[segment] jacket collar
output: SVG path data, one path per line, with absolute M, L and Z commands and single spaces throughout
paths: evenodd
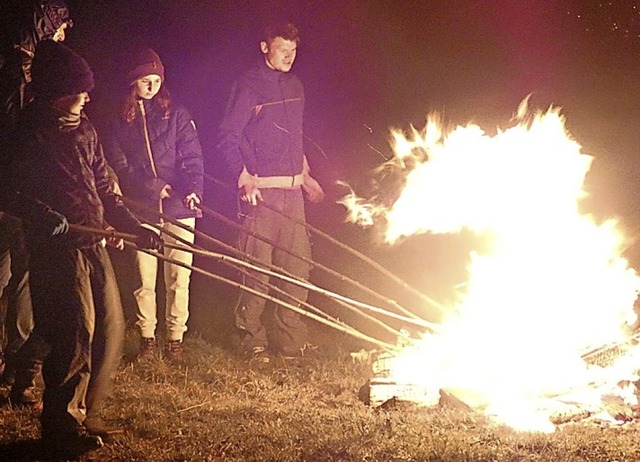
M 260 74 L 265 80 L 269 81 L 276 82 L 284 78 L 286 73 L 272 69 L 268 67 L 263 57 L 259 64 L 259 70 Z

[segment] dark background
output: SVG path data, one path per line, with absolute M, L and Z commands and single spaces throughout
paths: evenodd
M 637 81 L 640 44 L 640 11 L 634 1 L 506 0 L 359 1 L 355 0 L 250 1 L 156 0 L 69 1 L 74 24 L 66 43 L 84 55 L 96 71 L 97 84 L 87 111 L 100 130 L 116 109 L 126 65 L 126 54 L 141 46 L 152 46 L 161 56 L 166 68 L 167 84 L 175 98 L 190 109 L 199 128 L 208 173 L 227 182 L 225 169 L 215 150 L 215 134 L 234 78 L 260 56 L 258 44 L 264 18 L 274 15 L 290 19 L 300 28 L 302 39 L 294 69 L 305 85 L 307 96 L 306 120 L 307 154 L 315 175 L 328 192 L 325 204 L 308 206 L 308 222 L 374 259 L 425 293 L 445 303 L 453 294 L 455 284 L 464 280 L 464 265 L 473 240 L 463 236 L 417 236 L 391 248 L 380 243 L 375 232 L 344 224 L 344 210 L 334 202 L 347 192 L 335 180 L 345 180 L 366 196 L 371 170 L 389 157 L 388 128 L 422 127 L 428 114 L 436 110 L 451 124 L 477 123 L 490 133 L 498 126 L 507 126 L 520 101 L 530 93 L 532 107 L 543 110 L 552 105 L 561 107 L 571 134 L 595 160 L 585 186 L 590 195 L 582 207 L 600 217 L 618 217 L 630 240 L 627 253 L 631 265 L 637 268 L 639 249 L 634 239 L 640 235 L 637 170 L 640 160 L 638 153 L 639 86 Z M 193 277 L 190 331 L 214 340 L 222 339 L 230 327 L 228 314 L 236 290 L 197 275 Z M 316 260 L 360 280 L 426 316 L 437 317 L 427 306 L 403 293 L 356 258 L 319 239 L 313 239 Z M 233 190 L 208 182 L 206 204 L 232 217 L 235 204 Z M 208 217 L 199 223 L 199 229 L 233 243 L 234 232 Z M 313 280 L 338 292 L 361 297 L 348 286 L 315 271 Z M 195 264 L 227 276 L 228 271 L 210 262 L 197 260 Z M 326 309 L 349 320 L 349 315 L 327 305 Z M 131 313 L 132 302 L 124 289 L 125 304 Z M 121 273 L 128 268 L 115 256 Z M 312 298 L 322 308 L 326 302 Z

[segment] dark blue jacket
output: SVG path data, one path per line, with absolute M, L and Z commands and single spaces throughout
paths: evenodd
M 249 173 L 262 177 L 275 176 L 292 176 L 302 173 L 303 165 L 303 133 L 304 91 L 300 80 L 290 72 L 285 73 L 270 69 L 262 60 L 258 65 L 248 70 L 234 83 L 219 132 L 218 149 L 222 154 L 233 175 L 237 178 L 245 165 Z
M 183 205 L 184 198 L 191 193 L 195 193 L 202 197 L 203 193 L 203 156 L 195 125 L 188 111 L 184 107 L 172 105 L 168 114 L 154 100 L 144 100 L 151 151 L 158 178 L 155 178 L 147 150 L 143 126 L 143 117 L 139 109 L 135 118 L 131 124 L 120 118 L 116 120 L 105 145 L 107 159 L 117 175 L 124 195 L 140 202 L 158 211 L 160 194 L 165 185 L 170 184 L 173 190 L 172 197 L 163 199 L 162 212 L 172 219 L 200 217 L 202 212 L 190 210 Z M 157 221 L 157 217 L 150 213 L 141 212 L 143 216 L 150 220 Z

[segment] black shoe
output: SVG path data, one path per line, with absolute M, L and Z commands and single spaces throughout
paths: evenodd
M 17 408 L 29 408 L 35 411 L 41 411 L 43 405 L 42 400 L 39 399 L 36 393 L 36 387 L 32 386 L 20 389 L 14 383 L 9 395 L 9 399 L 12 407 Z
M 64 432 L 42 429 L 42 435 L 41 442 L 43 453 L 50 457 L 64 460 L 77 459 L 83 454 L 89 451 L 103 447 L 104 443 L 101 437 L 89 434 L 85 428 L 82 427 L 72 432 Z
M 36 395 L 37 383 L 37 378 L 41 375 L 43 364 L 41 360 L 26 361 L 18 363 L 14 369 L 15 373 L 9 396 L 12 405 L 17 407 L 22 406 L 32 406 L 39 401 Z
M 6 366 L 2 375 L 0 379 L 0 386 L 11 386 L 14 384 L 15 380 L 15 369 L 10 367 L 11 366 L 7 365 Z
M 4 360 L 4 369 L 1 374 L 0 385 L 7 386 L 11 386 L 15 383 L 16 367 L 16 352 L 12 353 L 5 353 Z
M 89 435 L 98 436 L 104 440 L 104 441 L 108 441 L 120 435 L 124 435 L 124 429 L 120 427 L 116 426 L 109 425 L 103 421 L 103 419 L 96 417 L 87 417 L 84 422 L 85 429 Z

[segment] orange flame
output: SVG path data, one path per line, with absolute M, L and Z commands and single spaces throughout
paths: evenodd
M 579 213 L 578 203 L 586 195 L 582 185 L 593 160 L 566 131 L 564 118 L 556 107 L 529 117 L 525 100 L 519 109 L 517 124 L 490 137 L 477 125 L 458 126 L 447 134 L 432 117 L 422 132 L 413 129 L 408 138 L 398 131 L 391 133 L 395 157 L 389 162 L 405 171 L 405 184 L 396 202 L 386 208 L 350 194 L 343 202 L 358 222 L 370 225 L 379 219 L 385 222 L 385 239 L 390 243 L 417 233 L 458 233 L 465 228 L 491 241 L 491 250 L 471 254 L 467 282 L 438 335 L 429 335 L 392 361 L 392 377 L 402 383 L 420 384 L 438 390 L 455 390 L 456 395 L 512 427 L 527 430 L 552 431 L 551 409 L 569 396 L 596 413 L 603 393 L 612 393 L 619 380 L 637 380 L 635 362 L 628 360 L 634 350 L 614 367 L 588 366 L 581 356 L 589 348 L 625 341 L 624 325 L 635 322 L 634 303 L 640 288 L 640 278 L 621 255 L 624 239 L 613 218 L 600 223 L 592 216 Z

